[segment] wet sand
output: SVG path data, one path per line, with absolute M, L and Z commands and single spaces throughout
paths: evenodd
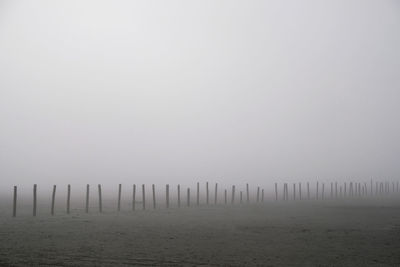
M 29 216 L 29 211 L 13 219 L 9 213 L 3 212 L 0 217 L 0 266 L 120 266 L 139 265 L 156 266 L 160 265 L 175 266 L 400 266 L 400 203 L 399 199 L 358 201 L 284 202 L 270 202 L 257 205 L 253 204 L 238 206 L 204 206 L 178 209 L 178 208 L 137 211 L 124 210 L 119 213 L 110 210 L 100 215 L 93 209 L 90 214 L 85 214 L 83 209 L 73 209 L 69 216 L 58 210 L 54 216 L 40 214 L 35 218 Z

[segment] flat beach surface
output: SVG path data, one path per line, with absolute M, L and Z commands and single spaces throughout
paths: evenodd
M 40 214 L 34 219 L 27 211 L 13 219 L 8 211 L 0 213 L 0 266 L 119 266 L 140 265 L 155 266 L 159 265 L 176 266 L 400 266 L 400 199 L 372 200 L 360 201 L 333 201 L 273 202 L 235 206 L 205 206 L 186 208 L 172 208 L 167 210 L 163 207 L 153 210 L 137 210 L 133 212 L 127 209 L 118 213 L 110 210 L 100 214 L 93 208 L 88 215 L 81 209 L 73 209 L 69 216 L 58 210 L 55 216 Z

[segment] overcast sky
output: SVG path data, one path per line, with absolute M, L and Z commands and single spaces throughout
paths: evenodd
M 270 185 L 275 181 L 323 180 L 364 179 L 377 178 L 397 180 L 400 176 L 400 1 L 307 1 L 219 1 L 41 1 L 0 1 L 0 186 L 41 184 L 154 183 L 184 183 L 193 184 L 197 181 L 217 181 L 228 184 L 250 183 Z

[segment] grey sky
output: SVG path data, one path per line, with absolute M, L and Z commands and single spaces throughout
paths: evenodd
M 377 177 L 395 179 L 399 177 L 400 141 L 399 105 L 400 97 L 400 5 L 398 1 L 110 1 L 8 1 L 0 0 L 0 185 L 7 187 L 14 184 L 51 183 L 168 183 L 206 181 L 219 181 L 227 184 L 248 182 L 268 185 L 278 179 L 292 181 L 301 180 L 363 178 Z

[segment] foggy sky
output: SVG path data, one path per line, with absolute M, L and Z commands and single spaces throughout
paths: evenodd
M 50 184 L 185 183 L 193 184 L 198 181 L 217 181 L 228 184 L 248 182 L 269 185 L 275 181 L 367 179 L 398 179 L 400 152 L 400 5 L 398 1 L 177 1 L 0 1 L 0 187 L 7 188 L 12 185 Z

